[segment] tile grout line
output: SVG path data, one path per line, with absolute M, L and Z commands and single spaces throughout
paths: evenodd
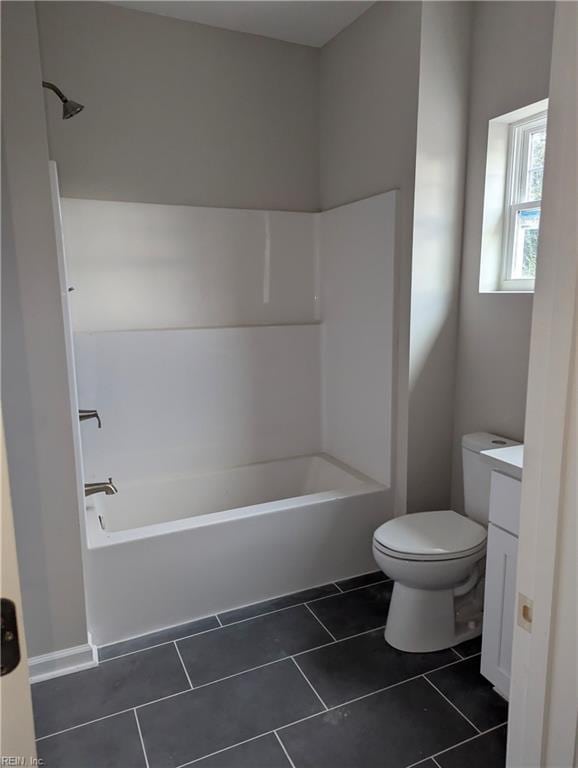
M 43 741 L 43 740 L 55 737 L 76 729 L 81 728 L 85 726 L 94 724 L 113 717 L 128 713 L 134 710 L 134 707 L 130 707 L 125 709 L 91 720 L 48 734 L 39 737 L 35 737 L 35 742 Z
M 167 700 L 187 693 L 191 693 L 191 689 L 186 689 L 181 691 L 131 707 L 63 729 L 59 731 L 36 738 L 35 741 L 39 741 L 57 736 L 72 730 L 88 725 L 128 712 Z M 347 701 L 342 702 L 327 709 L 329 711 L 355 702 L 389 689 L 420 678 L 423 674 L 414 676 Z M 200 685 L 193 689 L 195 691 L 240 675 L 293 658 L 294 657 L 287 657 L 266 663 L 257 667 L 245 670 L 223 678 Z M 300 719 L 278 727 L 279 730 L 325 713 L 321 712 Z M 460 663 L 461 660 L 457 660 L 428 671 L 426 675 Z M 309 651 L 304 651 L 294 655 L 303 655 Z M 326 646 L 320 646 L 319 648 L 333 645 L 327 642 Z M 369 630 L 360 634 L 367 634 L 373 630 Z M 269 731 L 261 735 L 266 735 L 274 731 Z M 190 761 L 182 765 L 189 765 Z M 237 746 L 236 743 L 230 746 Z
M 149 763 L 148 758 L 140 725 L 137 714 L 136 709 L 133 709 L 134 714 L 138 731 L 142 749 L 144 755 L 146 768 L 149 768 Z
M 383 687 L 379 689 L 345 701 L 328 708 L 327 711 L 329 712 L 344 706 L 347 706 L 356 702 L 372 696 L 400 686 L 406 683 L 417 680 L 424 676 L 423 674 L 419 674 L 406 679 Z M 459 663 L 458 661 L 455 661 L 432 670 L 429 672 L 435 672 Z M 280 730 L 289 726 L 284 726 L 278 730 Z M 317 713 L 321 715 L 325 713 Z
M 420 760 L 404 767 L 407 768 L 415 768 L 427 760 L 434 760 L 438 757 L 479 738 L 507 725 L 508 721 L 504 722 L 485 730 L 459 742 L 424 758 L 420 758 Z
M 335 638 L 317 646 L 298 652 L 292 655 L 298 656 L 333 644 L 350 640 L 363 635 L 368 634 L 379 629 L 384 629 L 385 623 L 351 635 L 347 635 L 342 638 Z M 235 626 L 232 624 L 210 630 L 206 630 L 197 634 L 164 642 L 155 646 L 134 651 L 102 661 L 101 663 L 105 663 L 129 656 L 138 653 L 172 644 L 173 643 L 198 637 L 221 628 L 225 629 L 229 626 Z M 287 609 L 280 609 L 280 611 L 274 611 L 277 613 Z M 302 604 L 303 607 L 307 608 L 307 604 Z M 457 660 L 464 660 L 458 656 Z M 315 618 L 319 621 L 317 616 L 313 614 Z M 247 619 L 240 623 L 251 620 Z M 301 607 L 299 606 L 291 606 L 294 607 Z M 289 656 L 284 658 L 291 658 Z
M 380 581 L 351 588 L 346 590 L 342 590 L 338 593 L 327 595 L 321 597 L 315 598 L 305 602 L 311 603 L 329 599 L 341 596 L 343 594 L 349 594 L 363 589 L 367 589 L 388 583 L 392 583 L 392 579 L 386 578 Z
M 245 618 L 223 623 L 224 627 L 229 626 L 260 617 L 306 604 L 307 602 L 311 602 L 339 596 L 343 593 L 339 591 L 309 600 L 302 600 L 301 602 L 268 611 L 265 611 Z M 256 603 L 236 609 L 232 609 L 233 611 L 248 609 L 261 604 L 262 603 Z M 332 586 L 336 587 L 337 585 L 330 583 L 323 586 Z M 272 601 L 282 598 L 271 598 Z M 291 597 L 291 595 L 281 596 L 284 597 Z M 220 615 L 225 615 L 229 612 L 225 612 Z M 266 603 L 270 601 L 262 601 Z
M 259 665 L 253 666 L 225 676 L 199 684 L 195 686 L 191 685 L 192 690 L 196 691 L 201 689 L 247 673 L 251 672 L 286 661 L 292 660 L 296 662 L 296 657 L 304 655 L 368 634 L 377 630 L 383 629 L 383 624 L 382 626 L 363 631 L 355 635 L 346 637 L 341 640 L 332 640 L 299 652 L 263 663 Z M 175 694 L 171 694 L 165 698 L 170 698 L 181 693 L 186 693 L 187 690 Z M 154 701 L 138 705 L 138 708 L 146 706 L 150 703 L 157 703 Z M 436 671 L 440 668 L 436 668 L 430 671 Z M 456 662 L 451 662 L 450 664 L 458 663 L 456 659 Z
M 380 580 L 369 584 L 363 584 L 359 586 L 348 589 L 341 588 L 337 582 L 330 582 L 320 587 L 321 588 L 325 586 L 333 586 L 337 588 L 337 592 L 306 600 L 287 607 L 295 607 L 299 605 L 304 605 L 308 603 L 316 602 L 337 597 L 343 594 L 347 594 L 361 590 L 392 582 L 392 580 L 386 577 L 386 578 Z M 274 613 L 280 610 L 285 610 L 282 608 L 271 611 L 267 611 L 248 618 L 226 623 L 222 626 L 227 626 L 238 623 L 270 613 Z M 254 604 L 250 604 L 239 609 L 232 609 L 233 611 L 260 605 L 262 603 L 256 603 Z M 280 598 L 271 598 L 271 600 L 281 599 L 283 597 L 291 597 L 291 592 L 289 595 L 283 596 Z M 224 616 L 226 612 L 220 614 Z M 292 593 L 296 595 L 300 593 Z
M 184 662 L 176 641 L 172 641 L 184 671 L 191 690 L 195 688 L 194 687 L 189 675 L 188 671 Z
M 390 578 L 367 585 L 364 585 L 307 601 L 261 613 L 245 618 L 223 624 L 218 614 L 205 618 L 214 618 L 218 621 L 219 626 L 210 628 L 202 631 L 158 643 L 138 649 L 117 655 L 107 659 L 99 659 L 99 664 L 105 663 L 137 653 L 170 644 L 176 641 L 185 640 L 249 621 L 301 606 L 309 608 L 309 603 L 313 603 L 347 594 L 379 585 L 391 582 Z M 115 643 L 100 647 L 105 648 Z M 119 643 L 126 642 L 131 641 L 119 641 Z M 332 585 L 337 587 L 337 583 Z
M 222 627 L 216 615 L 210 615 L 193 621 L 171 626 L 141 635 L 134 636 L 127 639 L 105 644 L 101 646 L 96 646 L 98 652 L 119 645 L 123 645 L 146 638 L 152 635 L 162 634 L 166 632 L 178 631 L 180 627 L 185 627 L 190 623 L 197 623 L 214 619 L 218 622 L 218 626 L 212 627 L 187 635 L 169 638 L 131 651 L 117 655 L 108 659 L 99 659 L 99 663 L 104 663 L 117 658 L 164 645 L 166 645 L 179 640 L 184 639 L 208 632 L 213 631 Z
M 320 695 L 314 687 L 310 680 L 307 677 L 304 672 L 299 665 L 294 657 L 291 657 L 291 659 L 303 678 L 307 683 L 323 707 L 325 711 L 329 711 L 327 706 Z
M 301 603 L 295 605 L 289 606 L 272 611 L 225 624 L 192 634 L 170 640 L 164 641 L 155 645 L 128 652 L 108 659 L 101 660 L 100 663 L 107 663 L 111 661 L 138 653 L 167 645 L 177 641 L 186 640 L 214 632 L 234 626 L 266 616 L 272 615 L 298 607 L 305 607 L 307 603 Z
M 191 685 L 191 689 L 187 689 L 153 700 L 91 720 L 36 738 L 35 741 L 38 741 L 65 733 L 71 730 L 95 723 L 108 718 L 128 712 L 132 709 L 140 708 L 152 704 L 190 692 L 190 690 L 197 690 L 252 671 L 284 661 L 289 660 L 296 656 L 304 655 L 310 652 L 316 651 L 343 641 L 328 641 L 328 642 L 297 653 L 292 656 L 288 656 L 270 661 L 258 666 L 245 669 L 227 676 L 196 686 Z M 348 640 L 363 635 L 382 628 L 382 627 L 367 630 L 344 639 Z M 178 641 L 169 641 L 161 645 L 170 645 Z M 131 655 L 140 651 L 136 651 L 125 655 Z
M 297 605 L 275 610 L 268 613 L 233 622 L 208 629 L 200 632 L 166 641 L 150 646 L 132 651 L 100 661 L 100 663 L 104 663 L 145 651 L 171 644 L 171 643 L 189 639 L 214 632 L 259 618 L 263 616 L 275 614 L 292 608 L 299 607 L 306 604 L 299 604 Z
M 424 675 L 417 675 L 404 681 L 398 682 L 369 693 L 341 703 L 328 708 L 326 712 L 322 712 L 311 714 L 293 721 L 269 731 L 260 733 L 254 736 L 211 753 L 202 756 L 176 766 L 176 768 L 186 768 L 201 760 L 215 755 L 257 739 L 289 728 L 314 718 L 322 716 L 337 709 L 397 687 L 414 680 L 420 679 Z M 441 754 L 476 738 L 492 730 L 502 726 L 496 726 L 481 734 L 477 734 L 459 743 L 435 754 Z M 461 662 L 455 661 L 430 671 L 433 672 L 455 665 Z M 419 759 L 418 763 L 413 763 L 405 768 L 413 768 L 424 760 L 430 759 L 431 756 Z
M 475 730 L 479 734 L 481 733 L 480 729 L 447 697 L 426 675 L 431 673 L 424 673 L 423 676 L 425 680 L 429 683 L 431 687 L 451 705 Z
M 353 635 L 349 635 L 343 638 L 335 639 L 334 640 L 312 648 L 292 654 L 292 657 L 296 657 L 330 646 L 348 641 L 376 631 L 384 629 L 385 624 L 359 632 Z M 315 614 L 313 614 L 316 618 Z
M 62 729 L 59 731 L 35 738 L 36 742 L 55 737 L 76 729 L 96 723 L 137 709 L 145 706 L 163 701 L 167 699 L 174 698 L 183 694 L 192 692 L 190 688 L 189 688 L 147 702 L 143 704 L 138 704 L 109 714 Z
M 276 734 L 276 730 L 270 730 L 272 731 L 265 732 L 249 738 L 242 741 L 201 756 L 185 763 L 180 764 L 175 768 L 185 768 L 207 758 L 215 756 L 252 742 L 269 735 Z
M 277 731 L 274 731 L 274 734 L 284 753 L 291 767 L 292 768 L 296 768 L 294 763 L 292 759 L 280 737 Z
M 60 735 L 69 731 L 118 715 L 164 701 L 191 692 L 190 688 L 131 707 L 63 729 L 59 731 L 36 738 L 34 741 L 38 741 Z M 353 699 L 342 702 L 327 709 L 329 711 L 354 702 L 424 676 L 424 674 L 430 674 L 460 663 L 463 659 L 457 659 L 452 662 L 430 670 L 426 673 L 414 676 Z M 202 684 L 192 689 L 196 691 L 209 686 L 274 664 L 293 659 L 293 655 L 285 658 L 275 660 L 219 679 Z M 382 627 L 377 627 L 335 642 L 339 643 L 366 634 Z M 299 656 L 334 644 L 328 643 L 324 645 L 294 654 L 294 656 Z M 279 728 L 284 728 L 302 721 L 297 720 Z M 317 713 L 302 719 L 309 719 L 323 713 Z
M 476 657 L 481 656 L 481 651 L 480 651 L 466 655 L 463 655 L 454 648 L 451 649 L 458 654 L 462 660 L 468 660 Z
M 333 634 L 325 625 L 321 620 L 314 612 L 306 602 L 305 607 L 332 639 L 335 642 L 337 642 L 337 638 Z
M 212 685 L 220 683 L 242 675 L 248 673 L 292 659 L 289 657 L 284 657 L 249 668 L 245 670 L 222 677 L 215 680 L 200 684 L 180 693 L 186 693 L 192 690 L 196 692 Z M 174 694 L 152 702 L 147 702 L 136 706 L 136 708 L 143 708 L 157 702 L 178 694 Z

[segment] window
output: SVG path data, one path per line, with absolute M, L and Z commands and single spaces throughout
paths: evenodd
M 538 246 L 546 137 L 547 112 L 545 111 L 511 124 L 509 129 L 507 175 L 506 202 L 504 214 L 503 259 L 502 290 L 533 290 L 534 284 Z

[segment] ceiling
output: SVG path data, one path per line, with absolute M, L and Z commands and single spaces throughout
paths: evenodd
M 338 0 L 296 0 L 260 1 L 188 0 L 175 1 L 169 0 L 128 0 L 120 1 L 112 0 L 114 4 L 129 8 L 236 31 L 250 33 L 294 43 L 321 47 L 364 12 L 373 2 Z

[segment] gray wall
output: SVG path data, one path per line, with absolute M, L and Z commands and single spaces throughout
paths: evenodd
M 422 5 L 421 41 L 411 295 L 409 427 L 408 434 L 408 491 L 407 508 L 409 512 L 448 507 L 450 503 L 459 283 L 460 275 L 468 106 L 471 4 L 462 2 L 433 2 Z
M 492 118 L 540 100 L 548 96 L 554 3 L 532 2 L 511 2 L 475 3 L 473 26 L 473 38 L 468 155 L 459 331 L 458 368 L 455 421 L 452 502 L 458 510 L 463 508 L 463 491 L 459 440 L 462 434 L 473 431 L 486 430 L 523 440 L 532 302 L 532 294 L 478 293 L 486 151 L 488 122 Z
M 75 2 L 37 3 L 44 79 L 57 82 L 67 95 L 87 105 L 85 111 L 70 121 L 62 122 L 60 108 L 54 94 L 46 93 L 50 152 L 58 166 L 63 196 L 102 199 L 230 207 L 299 210 L 319 209 L 318 49 L 237 33 L 101 3 Z
M 87 642 L 78 504 L 62 308 L 48 170 L 48 157 L 35 6 L 31 2 L 2 3 L 2 144 L 3 166 L 2 232 L 2 398 L 27 642 L 31 657 L 82 644 Z
M 321 207 L 326 209 L 395 188 L 400 190 L 398 217 L 398 237 L 396 261 L 396 364 L 394 402 L 394 454 L 397 458 L 393 471 L 397 511 L 404 510 L 405 491 L 407 416 L 407 379 L 408 365 L 410 274 L 418 92 L 421 3 L 388 2 L 377 3 L 321 50 L 321 158 L 320 169 Z

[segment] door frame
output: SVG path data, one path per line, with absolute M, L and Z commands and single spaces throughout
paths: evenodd
M 2 598 L 6 598 L 13 602 L 16 610 L 16 625 L 20 655 L 19 663 L 9 672 L 0 678 L 0 754 L 3 758 L 23 761 L 13 765 L 31 766 L 35 764 L 36 750 L 30 683 L 29 679 L 27 649 L 23 617 L 17 552 L 14 532 L 13 517 L 2 413 L 2 407 L 0 403 L 0 503 L 1 507 L 0 562 L 0 582 Z
M 551 667 L 552 639 L 558 618 L 555 610 L 555 577 L 561 549 L 560 533 L 562 497 L 561 486 L 567 460 L 568 420 L 571 390 L 573 353 L 576 345 L 576 317 L 578 264 L 576 230 L 576 30 L 578 22 L 578 4 L 574 2 L 556 2 L 549 101 L 548 140 L 546 154 L 539 259 L 533 310 L 528 388 L 517 579 L 517 614 L 521 611 L 521 594 L 533 601 L 533 614 L 530 632 L 515 622 L 514 633 L 507 765 L 513 768 L 538 768 L 545 765 L 549 719 L 549 701 L 554 692 Z M 574 725 L 563 724 L 565 728 L 576 728 L 576 715 L 570 712 Z M 568 767 L 576 756 L 568 754 Z

